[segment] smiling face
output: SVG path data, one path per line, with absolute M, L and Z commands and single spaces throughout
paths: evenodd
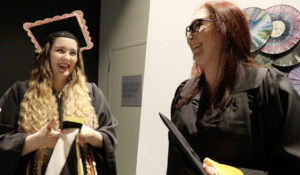
M 71 74 L 75 68 L 78 58 L 78 54 L 77 56 L 78 50 L 78 46 L 76 41 L 72 39 L 63 37 L 58 37 L 54 42 L 51 48 L 50 53 L 50 63 L 54 81 L 62 81 L 66 82 Z
M 196 62 L 205 69 L 206 68 L 217 63 L 219 56 L 221 48 L 221 36 L 216 27 L 214 21 L 210 22 L 211 21 L 202 21 L 199 30 L 195 32 L 189 32 L 187 36 L 187 41 L 190 48 L 192 50 L 193 56 L 194 61 Z M 201 8 L 195 15 L 193 19 L 190 24 L 194 22 L 197 19 L 208 19 L 212 20 L 211 16 L 206 9 L 207 8 Z

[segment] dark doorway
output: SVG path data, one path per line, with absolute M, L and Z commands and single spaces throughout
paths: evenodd
M 35 55 L 35 48 L 27 34 L 23 28 L 23 23 L 28 22 L 33 22 L 47 18 L 51 18 L 57 15 L 62 15 L 66 13 L 70 13 L 76 10 L 80 10 L 83 11 L 84 15 L 94 46 L 91 50 L 83 51 L 83 54 L 86 74 L 89 82 L 93 82 L 98 83 L 98 68 L 99 50 L 100 16 L 100 9 L 101 1 L 99 0 L 41 0 L 0 0 L 0 98 L 15 81 L 23 81 L 30 78 L 30 72 L 33 67 Z

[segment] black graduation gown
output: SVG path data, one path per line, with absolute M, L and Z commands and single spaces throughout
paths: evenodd
M 17 82 L 4 94 L 0 100 L 0 106 L 1 110 L 0 115 L 0 175 L 21 175 L 25 174 L 28 163 L 34 153 L 30 153 L 24 156 L 21 155 L 27 134 L 21 133 L 18 132 L 18 124 L 20 104 L 28 87 L 28 81 L 23 82 Z M 96 130 L 101 133 L 103 137 L 103 147 L 101 148 L 90 146 L 94 156 L 97 168 L 98 174 L 105 175 L 116 175 L 115 151 L 117 143 L 116 127 L 118 123 L 112 114 L 109 106 L 101 90 L 93 83 L 86 83 L 87 88 L 88 87 L 92 105 L 98 118 L 99 128 Z
M 171 107 L 171 119 L 201 159 L 208 157 L 220 163 L 229 165 L 240 169 L 246 175 L 291 175 L 300 175 L 300 97 L 284 76 L 284 75 L 275 70 L 258 67 L 246 67 L 240 77 L 239 83 L 231 94 L 226 106 L 223 121 L 209 124 L 198 121 L 209 119 L 208 111 L 204 111 L 205 105 L 208 101 L 204 75 L 201 76 L 199 82 L 199 92 L 186 104 L 177 108 Z M 189 163 L 180 153 L 169 137 L 169 149 L 167 175 L 180 175 L 191 174 Z M 175 102 L 186 95 L 192 86 L 190 83 L 196 80 L 194 79 L 182 83 L 176 91 L 181 94 L 175 99 Z

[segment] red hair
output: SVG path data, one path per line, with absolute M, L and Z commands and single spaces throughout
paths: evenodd
M 254 66 L 260 66 L 250 57 L 251 41 L 250 31 L 249 27 L 248 22 L 243 13 L 237 6 L 229 2 L 220 0 L 222 1 L 211 1 L 204 4 L 201 8 L 205 8 L 212 18 L 220 34 L 222 43 L 221 50 L 219 57 L 219 63 L 217 75 L 218 78 L 215 81 L 216 89 L 212 92 L 212 96 L 210 98 L 210 102 L 207 107 L 214 109 L 218 111 L 211 116 L 211 121 L 218 121 L 222 120 L 222 112 L 224 111 L 226 103 L 228 100 L 230 93 L 235 86 L 238 79 L 238 75 L 242 74 L 243 69 L 243 65 Z M 188 102 L 199 90 L 199 86 L 196 86 L 185 98 L 185 100 L 181 100 L 178 104 L 174 105 L 177 107 L 182 105 Z M 206 76 L 204 71 L 204 75 L 200 75 L 198 78 Z

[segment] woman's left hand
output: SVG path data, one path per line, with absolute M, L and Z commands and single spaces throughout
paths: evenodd
M 87 143 L 88 143 L 94 146 L 99 147 L 103 147 L 103 139 L 102 135 L 98 132 L 87 126 L 83 125 L 82 126 L 81 131 L 79 137 L 80 141 L 79 139 L 78 144 Z
M 82 125 L 82 127 L 80 133 L 79 139 L 80 139 L 79 143 L 81 144 L 82 143 L 88 143 L 88 142 L 93 135 L 95 131 L 89 127 L 88 126 Z

